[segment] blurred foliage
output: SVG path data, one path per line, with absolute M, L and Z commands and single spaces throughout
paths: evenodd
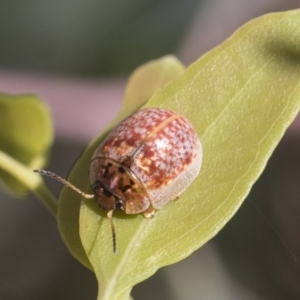
M 32 95 L 14 95 L 0 94 L 0 180 L 9 188 L 11 192 L 19 196 L 26 195 L 28 192 L 36 189 L 40 178 L 31 172 L 35 168 L 40 168 L 45 166 L 48 156 L 48 152 L 53 140 L 53 132 L 51 116 L 47 107 L 40 99 Z

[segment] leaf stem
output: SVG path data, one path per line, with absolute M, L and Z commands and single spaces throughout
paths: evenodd
M 29 190 L 38 196 L 38 197 L 53 215 L 56 216 L 57 210 L 57 200 L 56 198 L 44 183 L 44 182 L 40 174 L 35 173 L 30 169 L 26 166 L 18 161 L 7 154 L 0 150 L 0 169 L 4 170 L 15 178 Z
M 132 289 L 128 290 L 120 295 L 121 294 L 115 295 L 110 295 L 109 298 L 107 296 L 100 292 L 101 290 L 99 289 L 104 287 L 101 284 L 101 288 L 99 285 L 98 291 L 99 291 L 98 295 L 97 300 L 107 300 L 105 299 L 114 300 L 134 300 L 130 294 L 131 290 Z

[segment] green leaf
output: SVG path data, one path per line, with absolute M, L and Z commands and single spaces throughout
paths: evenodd
M 32 172 L 33 169 L 44 167 L 48 157 L 48 152 L 53 140 L 53 134 L 52 123 L 49 111 L 42 101 L 35 96 L 31 95 L 14 95 L 0 94 L 0 178 L 5 187 L 18 196 L 24 196 L 30 191 L 34 192 L 39 196 L 43 195 L 45 205 L 54 213 L 56 209 L 56 204 L 51 194 L 44 185 L 41 176 Z
M 203 146 L 203 165 L 200 175 L 178 200 L 167 205 L 150 220 L 141 215 L 131 216 L 115 213 L 114 220 L 117 236 L 117 254 L 113 253 L 109 221 L 97 206 L 89 200 L 83 202 L 80 213 L 80 234 L 83 245 L 95 272 L 99 283 L 98 299 L 127 299 L 133 286 L 151 275 L 160 267 L 179 261 L 192 253 L 217 234 L 239 208 L 252 186 L 263 170 L 270 156 L 283 134 L 298 112 L 300 104 L 300 11 L 293 11 L 263 16 L 246 24 L 224 43 L 201 58 L 151 99 L 146 106 L 168 108 L 180 112 L 192 122 L 201 138 Z
M 78 187 L 84 190 L 89 186 L 88 173 L 92 155 L 101 141 L 110 130 L 123 119 L 137 110 L 147 102 L 153 94 L 161 88 L 168 82 L 183 72 L 183 66 L 177 59 L 171 56 L 167 56 L 160 59 L 152 61 L 138 68 L 131 76 L 128 83 L 122 108 L 118 116 L 98 138 L 91 142 L 75 165 L 70 174 L 68 180 Z M 58 224 L 61 235 L 69 250 L 82 264 L 91 269 L 93 268 L 90 263 L 84 250 L 82 244 L 79 234 L 79 213 L 81 201 L 81 196 L 68 188 L 64 188 L 60 196 L 58 208 Z M 99 211 L 98 207 L 96 210 Z
M 184 66 L 173 56 L 166 56 L 159 59 L 151 61 L 145 64 L 140 67 L 133 73 L 129 79 L 125 93 L 125 99 L 121 110 L 119 114 L 114 123 L 114 124 L 118 124 L 120 121 L 133 113 L 143 106 L 153 95 L 169 82 L 180 74 L 184 72 Z
M 0 150 L 22 164 L 31 168 L 41 167 L 45 164 L 47 151 L 52 141 L 52 129 L 48 111 L 42 103 L 36 97 L 29 95 L 22 95 L 16 96 L 0 94 L 0 118 L 1 122 L 0 131 Z M 25 195 L 29 190 L 18 180 L 8 172 L 1 170 L 0 173 L 1 180 L 15 193 L 19 195 Z

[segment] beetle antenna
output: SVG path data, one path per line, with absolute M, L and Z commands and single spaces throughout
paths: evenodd
M 113 251 L 115 254 L 116 250 L 116 235 L 115 228 L 113 223 L 112 214 L 113 214 L 113 210 L 110 210 L 107 214 L 107 216 L 110 222 L 112 233 L 113 247 Z
M 94 198 L 94 196 L 93 194 L 89 194 L 85 193 L 73 185 L 65 179 L 59 176 L 54 173 L 44 170 L 33 170 L 34 172 L 39 173 L 42 175 L 50 177 L 56 180 L 69 187 L 79 194 L 83 196 L 84 198 L 89 199 Z

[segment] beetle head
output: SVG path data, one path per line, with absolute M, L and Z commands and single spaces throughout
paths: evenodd
M 110 189 L 104 186 L 101 182 L 97 180 L 93 185 L 93 189 L 95 197 L 97 203 L 103 210 L 107 212 L 111 211 L 120 210 L 124 211 L 125 207 L 124 205 L 124 201 L 114 194 L 113 193 Z

